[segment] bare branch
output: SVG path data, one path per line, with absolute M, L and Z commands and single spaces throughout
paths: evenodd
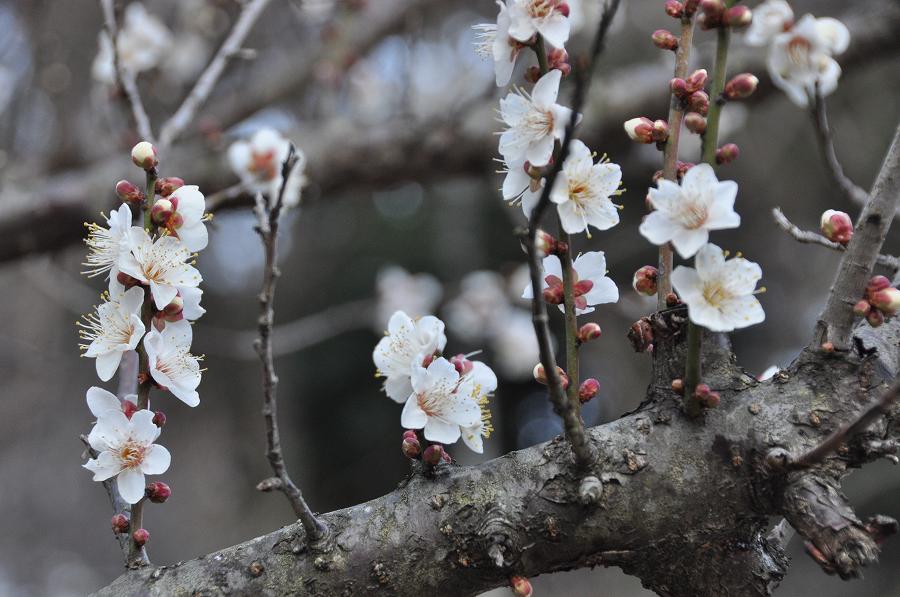
M 817 244 L 830 249 L 841 252 L 846 251 L 847 247 L 839 243 L 830 240 L 818 233 L 811 231 L 806 231 L 801 229 L 790 221 L 784 214 L 780 208 L 776 207 L 772 211 L 773 216 L 779 227 L 790 235 L 799 242 L 807 244 Z M 876 259 L 876 262 L 895 271 L 900 269 L 900 259 L 890 255 L 879 254 Z
M 821 92 L 817 81 L 814 93 L 810 94 L 810 113 L 814 126 L 819 147 L 825 166 L 834 182 L 848 200 L 859 205 L 865 205 L 868 199 L 868 193 L 856 184 L 846 176 L 836 154 L 833 141 L 833 134 L 827 116 L 825 99 Z
M 270 0 L 253 0 L 245 4 L 232 29 L 212 60 L 178 109 L 162 126 L 159 141 L 160 148 L 165 149 L 179 136 L 196 115 L 199 109 L 209 97 L 231 58 L 238 54 L 244 41 L 258 18 Z
M 113 0 L 100 0 L 104 18 L 106 33 L 111 43 L 116 82 L 124 94 L 127 101 L 130 106 L 137 130 L 142 139 L 153 142 L 154 138 L 150 121 L 142 102 L 134 74 L 127 70 L 121 61 L 118 43 L 118 29 Z

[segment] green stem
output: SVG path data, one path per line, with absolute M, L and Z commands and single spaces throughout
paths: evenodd
M 572 246 L 570 236 L 560 225 L 559 234 L 560 240 L 568 245 L 569 249 L 561 256 L 562 272 L 564 292 L 566 350 L 566 372 L 569 379 L 569 384 L 567 390 L 567 397 L 576 414 L 580 416 L 580 402 L 578 394 L 579 388 L 579 355 L 578 328 L 575 304 L 574 286 L 575 282 L 575 273 L 572 261 Z
M 538 35 L 535 43 L 533 49 L 536 54 L 541 76 L 549 72 L 549 68 L 547 55 L 543 38 L 541 35 Z

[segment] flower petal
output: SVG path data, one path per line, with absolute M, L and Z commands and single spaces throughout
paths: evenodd
M 144 473 L 135 468 L 121 470 L 117 478 L 117 485 L 119 493 L 123 500 L 130 504 L 135 504 L 143 498 L 145 494 L 145 480 Z
M 161 474 L 167 471 L 170 465 L 171 460 L 171 456 L 168 450 L 162 446 L 153 444 L 145 453 L 141 465 L 141 469 L 144 474 L 151 475 Z

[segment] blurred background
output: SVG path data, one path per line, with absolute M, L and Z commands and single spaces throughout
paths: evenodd
M 271 2 L 200 114 L 161 162 L 163 176 L 180 176 L 209 195 L 238 182 L 225 157 L 228 145 L 265 126 L 294 140 L 309 158 L 301 207 L 288 213 L 281 238 L 283 276 L 277 289 L 275 338 L 282 433 L 289 468 L 315 510 L 330 512 L 390 492 L 409 471 L 400 449 L 399 407 L 381 393 L 370 355 L 393 309 L 438 314 L 447 321 L 450 353 L 478 351 L 501 377 L 493 405 L 495 431 L 481 457 L 456 444 L 450 451 L 461 464 L 471 464 L 547 440 L 561 431 L 541 387 L 529 380 L 537 353 L 525 303 L 517 298 L 525 284 L 524 257 L 513 231 L 525 221 L 520 210 L 501 201 L 496 162 L 497 98 L 492 66 L 474 54 L 472 24 L 494 21 L 497 7 L 489 0 L 278 0 Z M 5 316 L 0 338 L 0 595 L 78 595 L 101 587 L 121 573 L 121 556 L 109 528 L 110 509 L 103 489 L 84 470 L 80 435 L 91 427 L 83 392 L 98 383 L 92 362 L 79 359 L 74 321 L 96 303 L 104 284 L 78 276 L 85 253 L 82 222 L 117 206 L 113 186 L 121 178 L 139 179 L 127 153 L 137 139 L 129 112 L 98 54 L 102 17 L 93 0 L 0 2 L 0 278 Z M 206 314 L 195 326 L 194 352 L 206 355 L 200 406 L 192 410 L 168 396 L 153 401 L 169 418 L 160 442 L 174 454 L 171 469 L 161 478 L 174 489 L 169 503 L 147 508 L 151 558 L 162 564 L 188 559 L 275 529 L 292 519 L 286 499 L 255 492 L 254 484 L 270 474 L 264 452 L 259 364 L 252 349 L 263 255 L 246 198 L 237 197 L 215 215 L 209 248 L 200 256 Z M 740 362 L 753 375 L 788 363 L 808 339 L 831 282 L 839 256 L 823 248 L 798 244 L 775 226 L 769 211 L 777 205 L 801 228 L 816 229 L 823 209 L 859 212 L 832 185 L 819 159 L 809 116 L 769 85 L 762 50 L 745 47 L 736 34 L 730 73 L 750 69 L 763 80 L 756 96 L 725 108 L 722 140 L 739 144 L 741 159 L 720 169 L 720 177 L 738 181 L 742 228 L 712 240 L 762 264 L 767 321 L 732 337 Z M 654 307 L 629 288 L 634 270 L 655 260 L 656 251 L 637 233 L 649 180 L 662 161 L 656 148 L 629 143 L 621 122 L 634 116 L 665 117 L 672 56 L 649 43 L 652 30 L 676 27 L 657 1 L 625 0 L 595 78 L 580 134 L 592 149 L 623 166 L 622 224 L 578 243 L 576 250 L 604 250 L 622 299 L 582 319 L 599 322 L 605 335 L 583 351 L 583 373 L 601 380 L 601 393 L 583 412 L 588 424 L 601 424 L 636 406 L 645 392 L 650 357 L 633 352 L 625 337 L 629 325 Z M 853 35 L 839 89 L 828 100 L 840 156 L 850 178 L 869 188 L 900 115 L 900 5 L 894 0 L 858 2 L 795 0 L 794 13 L 841 17 Z M 137 82 L 156 128 L 177 107 L 241 11 L 235 0 L 144 0 L 147 13 L 172 36 Z M 780 591 L 781 595 L 900 595 L 900 543 L 891 541 L 865 580 L 846 583 L 824 575 L 793 541 L 794 564 Z M 645 595 L 638 581 L 613 568 L 549 575 L 532 580 L 539 595 Z M 900 517 L 898 470 L 885 461 L 850 477 L 844 485 L 863 518 L 876 512 Z M 589 44 L 599 2 L 569 0 L 580 16 L 568 48 L 575 61 Z M 709 67 L 715 34 L 697 31 L 693 67 Z M 696 161 L 700 142 L 688 134 L 680 159 Z M 898 235 L 892 230 L 887 250 L 900 253 Z M 564 82 L 560 102 L 567 104 L 573 84 Z M 534 59 L 523 54 L 519 72 Z

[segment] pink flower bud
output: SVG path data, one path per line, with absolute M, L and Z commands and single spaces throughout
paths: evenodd
M 404 436 L 401 446 L 401 450 L 404 456 L 410 459 L 417 459 L 421 453 L 421 445 L 417 437 L 414 435 L 411 437 Z
M 533 370 L 533 375 L 536 381 L 544 385 L 549 385 L 549 379 L 542 364 L 538 363 Z M 569 378 L 561 367 L 557 366 L 556 371 L 562 382 L 563 389 L 567 389 L 569 382 Z
M 450 358 L 450 363 L 453 364 L 460 376 L 470 373 L 474 367 L 471 361 L 468 360 L 464 354 L 458 354 Z
M 668 124 L 665 120 L 660 119 L 653 121 L 653 127 L 651 133 L 651 139 L 657 143 L 665 143 L 669 135 L 669 128 Z
M 149 541 L 150 535 L 146 529 L 141 528 L 136 530 L 132 534 L 132 538 L 136 545 L 141 546 L 145 545 Z
M 708 78 L 708 72 L 704 69 L 698 69 L 692 73 L 684 80 L 687 88 L 687 93 L 691 94 L 704 88 Z
M 749 26 L 752 21 L 752 11 L 746 6 L 741 5 L 739 6 L 735 6 L 725 11 L 722 20 L 725 25 L 734 28 L 741 28 Z
M 152 420 L 153 424 L 155 424 L 159 429 L 165 426 L 167 418 L 163 411 L 156 411 Z
M 559 305 L 564 302 L 564 290 L 562 286 L 550 286 L 544 289 L 542 293 L 543 298 L 548 304 Z
M 872 308 L 872 304 L 868 301 L 864 299 L 860 299 L 854 306 L 853 310 L 855 314 L 863 317 L 867 316 L 869 312 Z
M 724 88 L 724 94 L 725 98 L 730 100 L 743 99 L 749 97 L 757 88 L 759 81 L 757 77 L 750 73 L 743 73 L 735 76 L 727 82 Z
M 403 436 L 404 439 L 409 438 L 413 438 L 417 439 L 418 438 L 417 431 L 413 429 L 408 429 L 404 431 Z
M 152 144 L 146 141 L 138 142 L 132 149 L 131 154 L 132 161 L 135 165 L 145 170 L 150 170 L 156 167 L 158 164 L 157 150 Z
M 659 49 L 675 51 L 678 47 L 678 38 L 668 30 L 663 29 L 659 29 L 653 32 L 652 37 L 653 44 Z
M 900 308 L 900 290 L 893 287 L 889 287 L 875 292 L 870 295 L 870 301 L 872 306 L 880 310 L 886 315 L 894 315 Z
M 121 180 L 116 183 L 115 190 L 116 193 L 122 201 L 133 203 L 138 203 L 142 200 L 144 196 L 141 190 L 129 181 L 125 180 Z
M 682 394 L 684 391 L 684 383 L 683 379 L 677 378 L 672 380 L 671 385 L 671 389 L 678 394 Z
M 691 132 L 697 134 L 703 134 L 705 131 L 707 122 L 703 116 L 696 112 L 688 112 L 684 118 L 685 127 Z
M 124 514 L 117 514 L 112 517 L 111 522 L 112 529 L 114 533 L 119 534 L 126 533 L 128 530 L 130 525 L 129 520 Z
M 709 15 L 718 16 L 725 10 L 725 4 L 723 0 L 700 0 L 700 7 L 703 12 Z
M 560 64 L 568 63 L 568 54 L 565 49 L 557 48 L 553 48 L 548 54 L 548 61 L 550 68 L 557 68 Z
M 674 307 L 680 304 L 681 302 L 677 295 L 673 292 L 670 292 L 666 295 L 665 300 L 667 307 Z
M 153 222 L 159 225 L 165 225 L 172 216 L 175 209 L 171 201 L 162 197 L 154 203 L 151 209 L 151 218 Z
M 601 327 L 597 323 L 589 322 L 582 325 L 579 329 L 577 336 L 580 343 L 587 343 L 600 337 L 602 333 Z
M 683 9 L 684 15 L 689 17 L 693 15 L 697 10 L 700 4 L 700 0 L 685 0 Z
M 533 591 L 530 581 L 526 577 L 518 576 L 512 576 L 510 579 L 510 586 L 515 597 L 532 597 Z
M 709 104 L 709 96 L 705 91 L 699 90 L 691 94 L 688 100 L 688 106 L 689 110 L 696 112 L 702 116 L 706 116 L 708 114 Z
M 665 10 L 666 14 L 674 18 L 681 18 L 683 13 L 684 7 L 680 1 L 676 0 L 666 0 L 665 6 Z
M 163 503 L 168 500 L 172 493 L 170 487 L 165 483 L 157 481 L 151 483 L 146 486 L 145 495 L 152 503 Z
M 699 383 L 696 387 L 694 391 L 694 397 L 699 398 L 697 399 L 702 399 L 709 395 L 711 391 L 711 389 L 708 385 L 704 383 Z
M 631 140 L 642 143 L 653 143 L 652 133 L 654 124 L 651 120 L 645 117 L 637 117 L 629 120 L 624 123 L 624 128 Z
M 651 296 L 657 294 L 657 286 L 658 272 L 657 268 L 651 265 L 647 265 L 638 269 L 633 276 L 633 289 L 640 294 L 647 296 Z
M 654 341 L 654 335 L 653 330 L 648 318 L 644 317 L 631 325 L 628 333 L 628 337 L 635 351 L 640 353 L 650 350 Z
M 582 404 L 586 403 L 596 396 L 600 389 L 600 385 L 599 381 L 593 378 L 588 378 L 581 383 L 578 394 L 579 400 Z
M 132 416 L 138 409 L 137 405 L 129 400 L 123 400 L 122 405 L 123 412 L 129 420 Z
M 167 177 L 158 179 L 155 184 L 155 192 L 163 197 L 167 197 L 180 187 L 184 186 L 184 180 L 177 177 Z
M 866 318 L 871 327 L 879 327 L 884 324 L 885 318 L 883 312 L 877 309 L 873 309 L 867 314 Z
M 437 466 L 443 459 L 443 454 L 444 452 L 442 444 L 430 444 L 425 450 L 422 457 L 425 463 L 431 466 Z
M 676 163 L 676 173 L 678 180 L 681 180 L 685 175 L 695 164 L 690 162 L 683 162 L 679 160 Z
M 677 77 L 670 80 L 670 89 L 673 94 L 677 97 L 683 98 L 689 95 L 687 83 L 684 79 L 678 78 Z
M 886 277 L 882 275 L 876 275 L 871 278 L 867 285 L 867 291 L 871 293 L 876 291 L 885 289 L 891 286 L 890 280 Z
M 706 408 L 712 409 L 718 407 L 720 403 L 721 399 L 719 392 L 710 391 L 707 395 L 700 400 L 701 404 Z
M 729 143 L 716 150 L 716 164 L 727 164 L 736 160 L 739 156 L 739 149 L 737 145 L 733 143 Z
M 846 245 L 850 240 L 854 232 L 853 223 L 849 215 L 845 212 L 833 210 L 826 210 L 822 215 L 820 222 L 820 228 L 823 235 L 831 241 Z

